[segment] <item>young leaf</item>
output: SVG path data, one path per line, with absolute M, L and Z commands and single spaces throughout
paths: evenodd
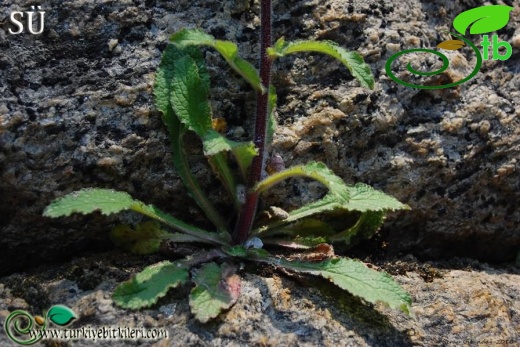
M 228 139 L 216 131 L 211 130 L 206 133 L 203 139 L 204 154 L 207 156 L 213 156 L 220 153 L 228 151 L 232 152 L 241 170 L 243 177 L 247 177 L 247 173 L 253 159 L 259 152 L 252 142 L 237 142 Z
M 55 324 L 61 326 L 65 326 L 71 323 L 76 317 L 75 313 L 69 308 L 63 305 L 53 305 L 47 313 L 47 318 Z
M 174 288 L 185 283 L 188 279 L 188 269 L 179 263 L 174 263 L 167 261 L 148 266 L 142 271 L 129 280 L 120 284 L 115 290 L 112 297 L 114 301 L 118 306 L 129 309 L 139 309 L 149 307 L 156 303 L 158 300 L 166 295 L 169 289 Z
M 237 300 L 240 293 L 240 278 L 234 273 L 236 269 L 227 264 L 222 264 L 220 268 L 216 263 L 209 263 L 204 265 L 195 275 L 192 280 L 196 285 L 191 291 L 189 299 L 191 309 L 195 316 L 200 322 L 205 323 L 211 319 L 217 317 L 221 311 L 229 309 Z
M 184 29 L 171 36 L 170 41 L 182 47 L 193 45 L 203 45 L 211 47 L 217 50 L 222 55 L 229 65 L 245 79 L 255 90 L 263 92 L 265 91 L 257 71 L 251 64 L 239 56 L 237 45 L 232 42 L 228 41 L 215 40 L 213 36 L 209 35 L 198 29 Z
M 160 224 L 155 221 L 146 221 L 148 222 L 138 223 L 134 231 L 129 225 L 119 225 L 113 228 L 110 234 L 112 241 L 119 247 L 133 253 L 142 255 L 154 253 L 158 251 L 162 241 L 170 238 L 172 234 L 162 229 Z
M 211 110 L 208 98 L 209 92 L 209 80 L 206 76 L 208 73 L 200 69 L 199 65 L 190 55 L 186 55 L 174 61 L 174 65 L 173 70 L 174 74 L 171 84 L 171 105 L 180 121 L 189 129 L 195 132 L 200 138 L 204 138 L 205 134 L 209 131 L 213 131 L 212 124 Z M 209 158 L 210 164 L 227 189 L 237 209 L 239 208 L 240 204 L 237 197 L 235 181 L 228 164 L 226 158 L 221 152 Z
M 491 5 L 487 6 L 482 6 L 465 11 L 459 14 L 453 21 L 453 25 L 456 30 L 464 36 L 467 28 L 471 26 L 470 30 L 470 34 L 486 34 L 500 29 L 507 25 L 509 21 L 510 12 L 513 10 L 513 7 L 502 5 Z
M 319 262 L 293 262 L 281 259 L 278 265 L 288 269 L 299 272 L 307 273 L 325 278 L 329 280 L 339 287 L 371 303 L 382 302 L 394 309 L 399 309 L 408 314 L 411 314 L 411 305 L 412 301 L 410 295 L 386 273 L 373 270 L 367 267 L 361 262 L 356 260 L 343 258 L 338 258 L 334 259 L 329 259 Z
M 171 101 L 172 107 L 180 121 L 202 138 L 206 132 L 212 128 L 212 121 L 211 110 L 208 98 L 209 94 L 209 84 L 201 76 L 199 68 L 194 60 L 189 56 L 184 56 L 174 62 L 174 75 L 172 80 Z
M 53 217 L 69 216 L 74 213 L 88 214 L 98 210 L 103 214 L 107 215 L 127 210 L 132 210 L 154 219 L 176 229 L 198 238 L 203 242 L 208 242 L 221 245 L 227 245 L 228 241 L 220 236 L 197 228 L 175 218 L 151 205 L 147 205 L 138 200 L 132 199 L 130 195 L 124 192 L 118 192 L 107 189 L 103 189 L 87 188 L 67 195 L 52 202 L 44 211 L 44 216 Z
M 168 129 L 170 134 L 172 153 L 172 159 L 175 167 L 183 182 L 186 186 L 192 197 L 210 220 L 220 231 L 227 230 L 227 224 L 205 194 L 190 169 L 188 163 L 184 149 L 184 135 L 186 131 L 186 126 L 179 121 L 173 110 L 171 101 L 172 85 L 173 77 L 175 73 L 175 61 L 185 56 L 189 56 L 195 61 L 199 68 L 200 77 L 207 80 L 209 84 L 209 76 L 205 69 L 200 51 L 195 47 L 181 49 L 174 45 L 168 45 L 163 55 L 157 72 L 154 86 L 155 104 L 158 109 L 162 114 L 162 118 Z
M 331 41 L 303 41 L 287 42 L 282 38 L 276 42 L 274 46 L 268 49 L 268 54 L 272 57 L 283 57 L 289 54 L 300 52 L 314 52 L 323 53 L 331 56 L 344 64 L 353 76 L 360 82 L 362 86 L 373 89 L 375 82 L 371 71 L 369 67 L 364 61 L 363 57 L 359 53 L 348 51 L 343 48 L 336 43 Z

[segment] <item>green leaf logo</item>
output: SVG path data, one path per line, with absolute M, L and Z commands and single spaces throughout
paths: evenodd
M 454 20 L 453 25 L 456 30 L 464 36 L 467 28 L 471 26 L 470 30 L 470 34 L 486 34 L 500 29 L 507 25 L 509 19 L 509 15 L 513 8 L 513 7 L 502 5 L 492 5 L 488 6 L 482 6 L 460 13 Z
M 55 324 L 61 326 L 65 326 L 69 324 L 72 320 L 76 318 L 75 314 L 72 310 L 65 306 L 61 305 L 56 305 L 52 307 L 51 307 L 47 314 L 47 317 Z

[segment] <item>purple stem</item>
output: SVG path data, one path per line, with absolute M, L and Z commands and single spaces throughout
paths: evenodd
M 253 141 L 258 151 L 258 155 L 253 160 L 250 169 L 248 181 L 248 191 L 245 204 L 239 216 L 237 224 L 234 232 L 233 239 L 236 244 L 242 244 L 247 240 L 253 224 L 257 208 L 259 195 L 251 192 L 251 188 L 260 181 L 264 168 L 266 148 L 266 136 L 269 106 L 268 102 L 271 73 L 272 61 L 267 54 L 267 48 L 272 45 L 271 29 L 272 27 L 271 17 L 272 9 L 272 4 L 271 0 L 261 0 L 260 6 L 261 18 L 261 36 L 260 65 L 260 78 L 266 92 L 257 92 L 257 104 L 255 125 Z

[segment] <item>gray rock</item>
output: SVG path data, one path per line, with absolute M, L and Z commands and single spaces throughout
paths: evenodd
M 460 260 L 422 263 L 410 256 L 382 264 L 412 296 L 414 318 L 380 305 L 366 305 L 324 280 L 302 278 L 296 280 L 265 269 L 258 269 L 259 274 L 242 273 L 241 296 L 232 308 L 207 324 L 198 323 L 190 312 L 188 301 L 189 288 L 177 288 L 152 308 L 140 311 L 125 311 L 113 305 L 111 295 L 115 285 L 154 260 L 132 257 L 115 251 L 75 259 L 69 264 L 57 265 L 51 268 L 44 266 L 23 274 L 16 274 L 0 279 L 0 322 L 3 326 L 8 315 L 15 309 L 23 309 L 34 315 L 41 315 L 53 305 L 65 305 L 73 310 L 77 317 L 67 329 L 132 328 L 144 328 L 154 332 L 167 331 L 169 337 L 152 340 L 123 340 L 102 341 L 82 338 L 71 343 L 75 346 L 188 346 L 435 346 L 519 345 L 520 339 L 518 328 L 520 322 L 520 271 L 512 266 L 493 267 L 477 261 Z M 2 332 L 0 339 L 1 346 L 14 346 Z M 40 296 L 31 295 L 36 290 Z
M 444 39 L 456 14 L 481 4 L 476 2 L 352 1 L 331 0 L 275 2 L 275 37 L 329 39 L 364 55 L 378 81 L 374 92 L 360 88 L 345 69 L 330 59 L 311 54 L 295 56 L 278 62 L 274 80 L 279 91 L 278 130 L 273 150 L 281 154 L 287 165 L 321 159 L 348 182 L 367 182 L 409 204 L 413 210 L 392 216 L 383 229 L 389 252 L 412 253 L 426 258 L 462 255 L 493 261 L 513 260 L 520 247 L 518 153 L 519 56 L 515 46 L 512 57 L 506 61 L 486 61 L 477 77 L 456 88 L 437 91 L 423 91 L 402 86 L 390 80 L 384 71 L 385 61 L 398 50 L 423 46 L 433 47 Z M 46 261 L 68 258 L 86 250 L 102 250 L 112 247 L 106 233 L 119 217 L 109 219 L 96 215 L 51 221 L 41 216 L 44 207 L 53 199 L 80 188 L 95 186 L 127 191 L 139 199 L 159 206 L 192 223 L 205 225 L 196 208 L 185 202 L 190 200 L 171 163 L 167 134 L 151 98 L 154 73 L 170 33 L 185 27 L 200 27 L 219 38 L 238 41 L 242 55 L 256 62 L 259 6 L 248 1 L 126 1 L 112 2 L 48 0 L 45 4 L 45 32 L 38 36 L 8 34 L 8 21 L 3 19 L 0 34 L 0 210 L 1 241 L 0 271 L 4 273 Z M 245 138 L 250 135 L 254 96 L 246 84 L 235 78 L 216 53 L 206 51 L 214 88 L 213 101 L 215 116 L 225 117 L 232 129 L 244 129 L 236 133 Z M 223 212 L 228 209 L 214 178 L 198 153 L 194 156 L 195 172 Z M 312 190 L 287 184 L 269 198 L 274 206 L 283 199 L 290 207 L 299 205 L 302 198 L 313 197 Z M 456 80 L 473 66 L 475 57 L 465 51 L 450 54 L 457 63 L 440 80 Z M 498 32 L 500 39 L 511 42 L 520 23 L 519 11 L 514 9 L 508 26 Z M 14 0 L 3 7 L 5 16 L 13 10 L 28 10 L 24 1 Z M 430 58 L 420 56 L 413 60 L 434 63 Z

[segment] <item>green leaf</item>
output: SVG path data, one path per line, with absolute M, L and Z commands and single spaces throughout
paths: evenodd
M 201 242 L 207 242 L 222 245 L 227 245 L 229 241 L 223 239 L 218 235 L 197 228 L 175 218 L 151 205 L 147 205 L 138 200 L 132 199 L 130 195 L 124 192 L 117 192 L 112 190 L 87 188 L 67 195 L 52 202 L 44 211 L 44 216 L 53 217 L 69 216 L 74 213 L 88 214 L 97 210 L 106 215 L 127 210 L 132 210 L 147 216 L 178 230 L 199 238 Z
M 154 220 L 136 224 L 135 230 L 128 225 L 119 225 L 113 228 L 110 234 L 112 241 L 119 247 L 136 254 L 146 255 L 154 253 L 158 251 L 162 241 L 171 238 L 172 234 L 162 229 L 160 224 Z
M 203 84 L 209 84 L 209 76 L 205 68 L 201 53 L 197 47 L 180 48 L 172 44 L 168 45 L 163 55 L 156 76 L 154 87 L 155 103 L 157 108 L 161 111 L 163 120 L 167 126 L 170 134 L 173 164 L 185 185 L 193 198 L 202 210 L 211 221 L 220 231 L 227 230 L 227 224 L 203 191 L 198 182 L 192 173 L 189 167 L 186 154 L 184 150 L 184 137 L 186 130 L 186 126 L 180 122 L 177 116 L 175 115 L 171 101 L 172 83 L 175 72 L 175 61 L 185 56 L 191 57 L 196 63 L 199 69 L 199 77 L 207 81 Z
M 371 211 L 384 211 L 407 210 L 411 208 L 407 205 L 403 204 L 393 197 L 374 189 L 368 185 L 362 183 L 358 183 L 353 187 L 349 187 L 350 199 L 345 206 L 346 209 L 353 211 L 358 211 L 362 212 Z
M 329 189 L 330 193 L 342 201 L 348 201 L 350 192 L 348 188 L 340 177 L 334 174 L 324 163 L 318 162 L 310 162 L 305 165 L 295 166 L 273 174 L 257 184 L 253 189 L 255 193 L 261 193 L 282 181 L 291 177 L 307 177 L 318 181 L 323 184 Z
M 47 313 L 47 317 L 55 324 L 61 326 L 65 326 L 71 323 L 71 321 L 77 318 L 74 312 L 69 308 L 65 306 L 61 305 L 56 305 L 51 307 Z
M 247 251 L 245 247 L 241 245 L 234 245 L 236 246 L 228 247 L 224 247 L 223 250 L 225 253 L 233 257 L 244 258 L 248 257 L 247 256 Z
M 253 159 L 259 152 L 252 142 L 238 142 L 230 140 L 223 136 L 215 130 L 209 130 L 204 137 L 203 142 L 204 154 L 207 156 L 213 156 L 220 153 L 230 151 L 232 152 L 239 166 L 244 177 L 247 177 L 247 173 Z
M 235 268 L 223 263 L 221 267 L 214 263 L 209 263 L 204 265 L 193 277 L 193 281 L 196 285 L 191 291 L 189 299 L 191 309 L 195 316 L 200 322 L 205 323 L 211 319 L 217 317 L 222 311 L 230 308 L 237 300 L 240 293 L 240 279 L 235 273 Z
M 274 46 L 268 49 L 268 54 L 272 57 L 283 57 L 289 54 L 301 52 L 314 52 L 323 53 L 331 56 L 344 64 L 353 76 L 360 82 L 362 86 L 373 89 L 375 82 L 371 71 L 369 67 L 364 61 L 363 57 L 359 53 L 347 51 L 336 43 L 331 41 L 313 41 L 307 40 L 303 41 L 287 42 L 282 38 L 276 42 Z
M 164 261 L 147 267 L 131 279 L 119 285 L 115 290 L 112 297 L 114 301 L 118 306 L 129 309 L 139 309 L 149 307 L 156 303 L 158 300 L 166 295 L 169 289 L 174 288 L 185 283 L 188 279 L 188 269 L 179 263 L 173 263 L 168 261 Z
M 188 56 L 184 56 L 174 61 L 174 73 L 172 81 L 171 100 L 172 107 L 180 121 L 190 129 L 196 133 L 202 138 L 206 132 L 212 128 L 212 113 L 208 98 L 209 96 L 209 85 L 205 79 L 201 77 L 200 71 L 195 60 Z
M 410 296 L 389 274 L 373 270 L 369 268 L 361 262 L 356 260 L 343 258 L 338 258 L 334 259 L 329 259 L 319 262 L 293 262 L 281 259 L 279 265 L 291 270 L 310 274 L 322 277 L 329 280 L 339 287 L 371 303 L 382 302 L 394 309 L 399 309 L 408 314 L 411 314 L 411 305 L 412 301 Z
M 513 9 L 513 7 L 502 5 L 492 5 L 488 6 L 482 6 L 465 11 L 459 14 L 453 21 L 454 28 L 464 36 L 467 28 L 471 26 L 470 30 L 470 34 L 486 34 L 501 29 L 508 24 L 510 17 L 510 13 Z
M 275 234 L 275 229 L 279 229 L 282 226 L 303 218 L 320 213 L 334 211 L 357 211 L 361 212 L 372 211 L 388 211 L 404 209 L 410 209 L 407 205 L 401 203 L 394 198 L 381 192 L 376 190 L 365 184 L 357 184 L 353 187 L 347 186 L 340 177 L 337 176 L 322 163 L 316 162 L 311 162 L 304 166 L 298 166 L 290 168 L 274 174 L 259 182 L 253 189 L 255 192 L 260 193 L 287 178 L 299 176 L 315 179 L 325 185 L 330 191 L 321 199 L 306 205 L 289 213 L 288 217 L 281 221 L 264 226 L 254 231 L 254 234 Z
M 359 241 L 365 239 L 369 239 L 377 232 L 384 222 L 385 212 L 381 211 L 367 211 L 362 213 L 356 224 L 350 228 L 342 232 L 335 234 L 328 239 L 332 242 L 337 241 L 342 241 L 348 245 L 354 245 Z
M 184 55 L 173 62 L 173 75 L 171 83 L 171 106 L 180 121 L 189 129 L 193 131 L 202 139 L 208 131 L 212 130 L 212 113 L 208 97 L 209 95 L 209 79 L 205 70 L 201 68 L 201 63 L 194 59 L 189 55 Z M 225 156 L 221 153 L 208 159 L 213 169 L 227 189 L 237 209 L 240 207 L 236 192 L 236 185 Z M 212 220 L 219 223 L 218 226 L 223 228 L 222 221 L 217 219 L 213 211 L 210 211 Z M 195 192 L 199 197 L 202 192 L 199 189 L 195 187 Z M 184 166 L 185 164 L 180 162 L 174 158 L 174 163 Z M 189 181 L 191 176 L 186 173 L 183 176 Z M 203 206 L 207 207 L 207 203 L 199 199 Z M 192 185 L 193 181 L 188 183 Z
M 108 215 L 130 209 L 134 201 L 128 193 L 105 189 L 86 188 L 69 194 L 57 199 L 45 208 L 43 215 L 49 217 L 55 218 L 64 216 L 68 216 L 74 213 L 88 214 L 98 210 L 104 215 Z
M 265 91 L 260 79 L 259 75 L 254 66 L 239 56 L 238 48 L 237 45 L 229 41 L 216 40 L 213 36 L 209 35 L 198 29 L 184 29 L 171 36 L 170 41 L 182 47 L 193 45 L 201 46 L 202 45 L 211 47 L 217 50 L 222 55 L 229 65 L 245 79 L 255 90 L 263 92 Z

